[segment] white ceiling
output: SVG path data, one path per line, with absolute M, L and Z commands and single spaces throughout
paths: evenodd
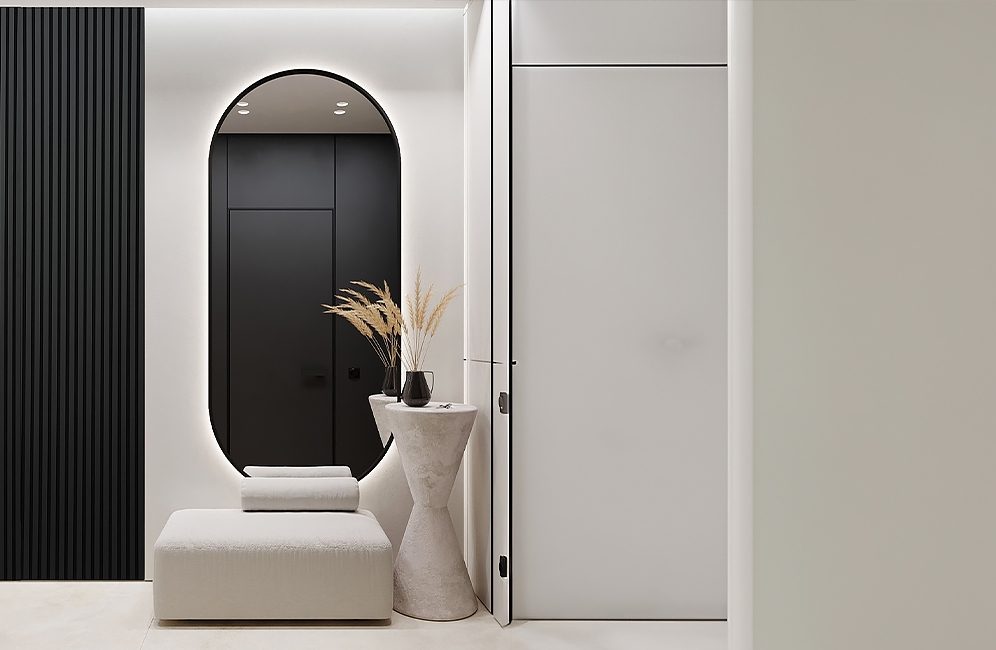
M 220 133 L 389 133 L 390 129 L 378 110 L 365 96 L 348 84 L 326 76 L 311 74 L 294 74 L 275 79 L 255 88 L 239 99 L 250 104 L 246 107 L 235 106 L 225 118 L 219 130 Z M 349 103 L 346 107 L 336 106 L 341 100 Z M 344 115 L 335 115 L 334 110 L 346 110 Z M 238 114 L 237 110 L 249 110 L 247 115 Z
M 464 8 L 468 0 L 288 0 L 284 1 L 276 0 L 156 0 L 143 2 L 132 0 L 90 0 L 84 6 L 99 7 L 132 7 L 139 6 L 147 8 L 241 8 L 245 9 L 266 8 L 283 9 L 306 8 L 312 9 L 329 8 L 368 8 L 372 9 L 391 8 L 413 9 L 418 8 Z M 58 6 L 80 6 L 80 2 L 60 0 L 23 0 L 16 5 L 41 7 Z

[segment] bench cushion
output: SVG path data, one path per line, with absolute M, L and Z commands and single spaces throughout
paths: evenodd
M 392 551 L 390 542 L 373 515 L 367 511 L 347 512 L 244 512 L 240 510 L 183 510 L 172 513 L 154 547 L 154 608 L 159 619 L 382 619 L 391 617 L 393 598 Z

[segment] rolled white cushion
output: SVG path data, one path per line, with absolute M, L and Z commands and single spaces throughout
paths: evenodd
M 350 468 L 346 466 L 245 466 L 244 471 L 249 477 L 348 477 L 352 476 Z
M 242 510 L 247 511 L 355 511 L 359 503 L 359 494 L 358 481 L 352 477 L 330 477 L 308 478 L 265 477 L 261 478 L 242 478 L 241 487 Z

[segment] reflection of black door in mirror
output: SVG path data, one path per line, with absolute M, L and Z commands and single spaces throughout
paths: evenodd
M 396 290 L 400 283 L 400 249 L 399 172 L 396 146 L 391 135 L 262 135 L 217 134 L 211 148 L 211 419 L 219 443 L 238 470 L 249 464 L 282 465 L 346 464 L 360 477 L 383 455 L 383 446 L 368 406 L 367 396 L 378 391 L 384 375 L 377 357 L 362 338 L 345 323 L 321 313 L 320 303 L 331 300 L 332 292 L 355 278 L 388 283 Z

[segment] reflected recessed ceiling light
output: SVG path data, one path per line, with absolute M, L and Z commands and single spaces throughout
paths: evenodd
M 238 103 L 237 101 L 237 106 L 241 107 L 245 107 L 249 106 L 249 103 L 246 101 L 239 101 Z
M 336 115 L 342 115 L 346 113 L 346 112 L 347 111 L 339 109 L 341 110 L 335 110 L 334 113 Z
M 248 110 L 243 110 L 237 110 L 238 114 L 243 115 L 247 115 L 251 112 Z
M 337 106 L 341 107 L 345 107 L 349 105 L 349 103 L 345 101 L 339 101 L 338 103 L 337 101 Z

